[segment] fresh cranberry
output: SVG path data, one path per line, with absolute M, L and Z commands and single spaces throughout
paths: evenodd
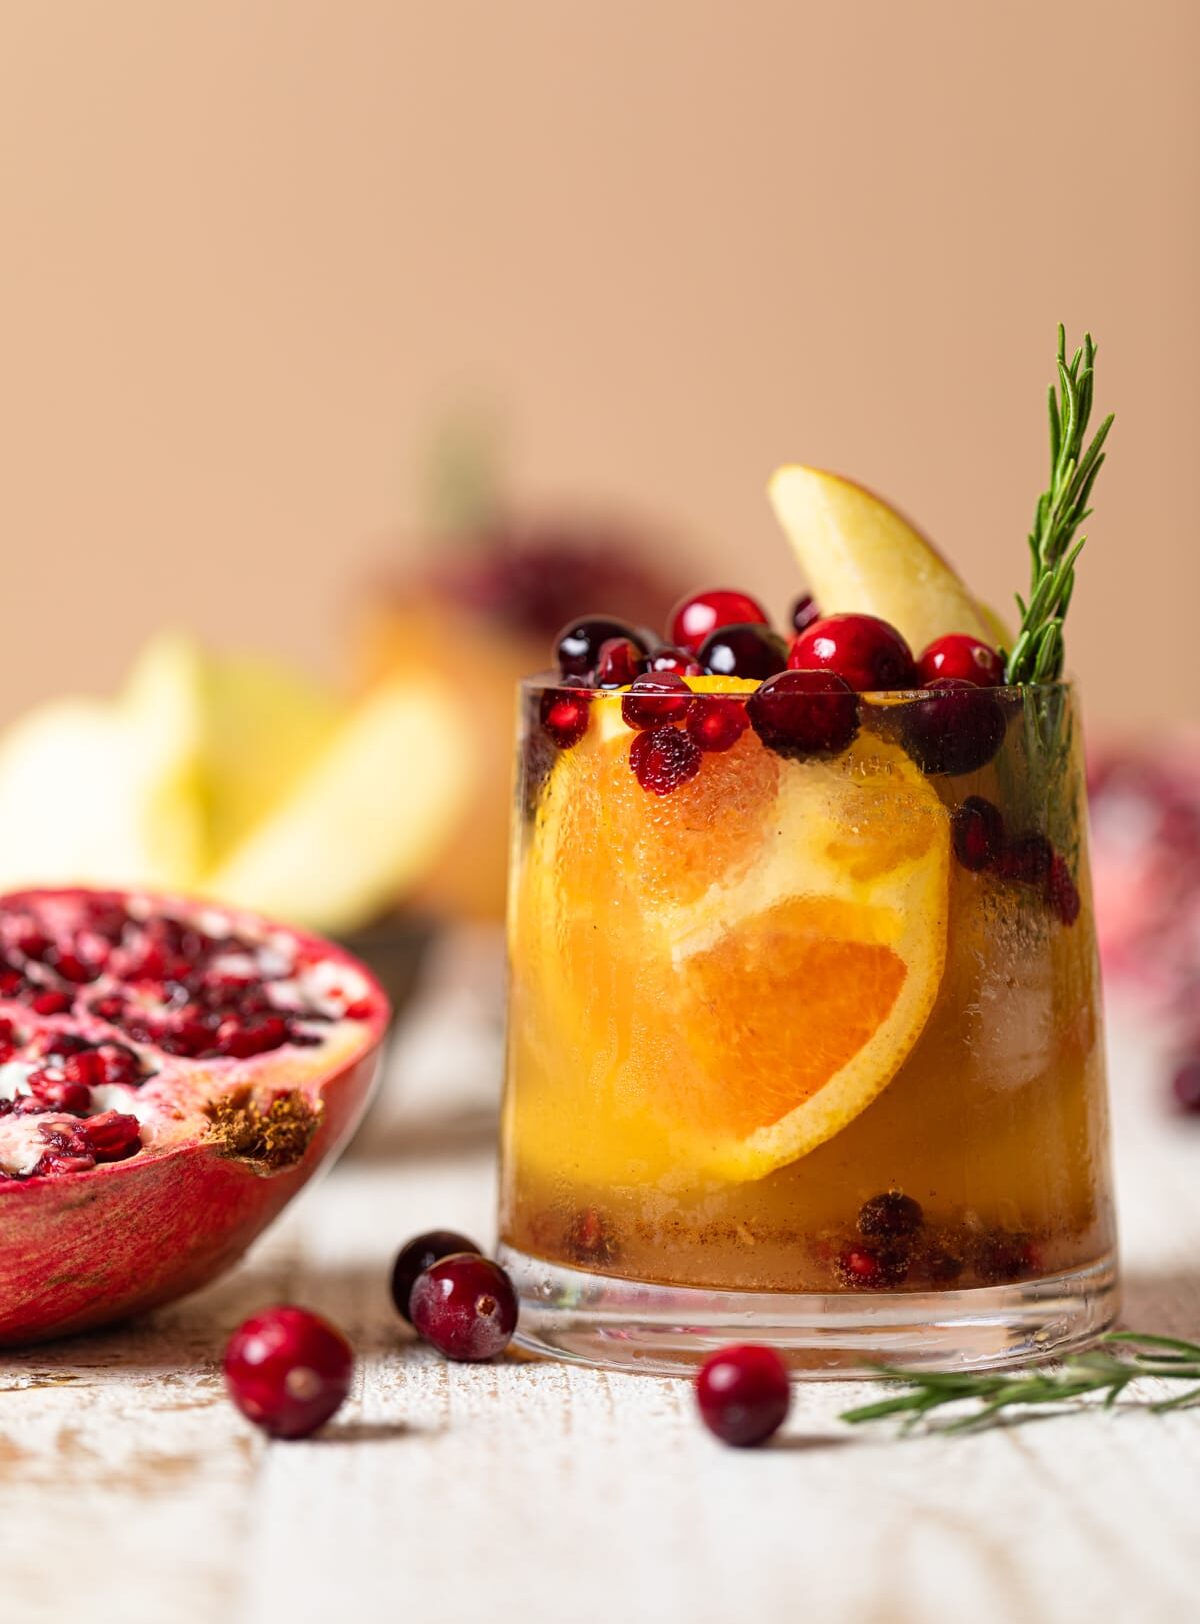
M 1183 1111 L 1190 1113 L 1200 1113 L 1200 1053 L 1186 1058 L 1176 1067 L 1171 1080 L 1171 1089 L 1176 1105 Z
M 974 1251 L 975 1268 L 981 1279 L 990 1284 L 1006 1283 L 1036 1273 L 1039 1265 L 1037 1253 L 1026 1237 L 1002 1230 L 995 1230 L 983 1236 L 976 1244 Z
M 309 1436 L 333 1416 L 349 1393 L 353 1370 L 353 1351 L 342 1333 L 320 1316 L 299 1307 L 287 1305 L 271 1308 L 248 1319 L 234 1332 L 225 1351 L 224 1372 L 229 1394 L 242 1414 L 275 1438 L 296 1439 Z
M 1049 840 L 1042 833 L 1032 832 L 1019 837 L 1007 844 L 996 860 L 995 868 L 1001 879 L 1032 886 L 1042 886 L 1048 881 L 1054 862 L 1055 853 Z
M 920 684 L 927 685 L 939 678 L 955 678 L 967 680 L 979 686 L 1000 686 L 1004 680 L 1004 665 L 997 651 L 978 639 L 966 634 L 948 634 L 930 643 L 920 656 L 916 666 Z
M 938 679 L 928 685 L 929 697 L 905 703 L 900 707 L 905 748 L 926 774 L 956 776 L 983 768 L 997 753 L 1005 735 L 1005 714 L 992 693 L 960 679 Z
M 595 672 L 603 644 L 612 639 L 629 640 L 646 653 L 644 641 L 637 629 L 623 621 L 607 617 L 591 617 L 570 623 L 559 635 L 556 644 L 556 656 L 561 676 L 575 676 L 591 679 Z
M 1048 903 L 1062 924 L 1069 927 L 1078 919 L 1081 907 L 1081 898 L 1068 863 L 1060 853 L 1054 853 L 1045 882 L 1045 895 Z
M 905 1251 L 886 1246 L 856 1247 L 847 1248 L 836 1261 L 836 1271 L 842 1284 L 852 1289 L 867 1290 L 879 1290 L 903 1283 L 908 1271 L 908 1259 Z
M 479 1255 L 461 1253 L 442 1258 L 417 1278 L 410 1296 L 411 1321 L 420 1335 L 447 1357 L 462 1361 L 482 1361 L 494 1357 L 505 1349 L 516 1327 L 519 1307 L 509 1276 L 499 1265 Z
M 409 1240 L 399 1251 L 394 1262 L 391 1279 L 391 1291 L 394 1304 L 400 1316 L 411 1324 L 410 1301 L 413 1287 L 418 1277 L 443 1258 L 456 1254 L 479 1254 L 481 1250 L 474 1242 L 460 1233 L 446 1230 L 435 1230 L 423 1233 Z
M 611 688 L 627 686 L 646 669 L 647 661 L 644 651 L 629 638 L 614 638 L 608 640 L 601 646 L 596 669 L 596 685 L 601 688 Z
M 787 663 L 787 647 L 784 639 L 764 624 L 743 623 L 724 626 L 713 633 L 701 646 L 698 657 L 707 671 L 715 675 L 761 681 L 784 670 Z
M 762 1444 L 778 1430 L 788 1414 L 791 1396 L 787 1370 L 780 1356 L 771 1349 L 750 1343 L 723 1348 L 706 1359 L 696 1378 L 696 1396 L 703 1424 L 721 1441 L 739 1448 Z
M 750 623 L 766 625 L 769 619 L 761 606 L 752 596 L 733 590 L 716 589 L 691 596 L 681 601 L 672 612 L 669 623 L 669 638 L 672 643 L 694 654 L 717 628 Z
M 664 645 L 652 651 L 648 659 L 647 669 L 650 674 L 671 673 L 684 677 L 704 675 L 704 669 L 690 652 L 668 645 Z
M 955 854 L 961 866 L 972 872 L 982 872 L 993 864 L 1003 848 L 1004 840 L 1004 821 L 999 809 L 991 802 L 980 796 L 969 796 L 953 811 L 952 818 L 952 838 Z
M 579 742 L 587 731 L 589 720 L 591 696 L 587 690 L 565 686 L 547 690 L 541 695 L 539 715 L 543 730 L 561 750 L 569 749 Z
M 708 695 L 698 698 L 688 718 L 687 731 L 700 749 L 705 752 L 723 752 L 733 747 L 743 735 L 749 724 L 745 706 L 741 701 L 732 698 Z
M 622 716 L 627 725 L 636 729 L 656 728 L 666 723 L 682 721 L 692 708 L 693 700 L 692 692 L 682 677 L 672 673 L 662 673 L 655 676 L 641 676 L 634 681 L 629 691 L 622 699 Z
M 897 1190 L 892 1190 L 870 1198 L 860 1209 L 857 1221 L 858 1231 L 865 1237 L 908 1237 L 921 1228 L 924 1219 L 923 1210 L 915 1199 Z
M 796 634 L 802 633 L 821 618 L 820 610 L 811 595 L 805 594 L 796 599 L 791 612 L 791 623 Z
M 630 766 L 642 788 L 659 796 L 666 796 L 700 772 L 703 753 L 687 732 L 668 725 L 637 733 L 630 746 Z
M 923 1255 L 921 1262 L 930 1282 L 939 1285 L 951 1285 L 960 1278 L 965 1265 L 961 1257 L 940 1248 L 934 1248 Z
M 787 661 L 789 669 L 808 670 L 824 669 L 835 672 L 852 688 L 860 692 L 916 687 L 915 665 L 907 642 L 890 624 L 876 617 L 863 614 L 841 614 L 817 620 L 794 640 Z
M 795 758 L 836 754 L 846 749 L 856 736 L 859 723 L 858 700 L 847 684 L 832 671 L 792 671 L 781 672 L 764 683 L 747 699 L 747 711 L 751 725 L 766 746 L 782 756 Z

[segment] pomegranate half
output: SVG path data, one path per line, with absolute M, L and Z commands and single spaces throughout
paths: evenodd
M 0 1346 L 34 1341 L 115 1321 L 194 1291 L 230 1266 L 356 1125 L 374 1079 L 389 1009 L 379 985 L 355 959 L 320 939 L 226 907 L 144 894 L 77 890 L 27 891 L 0 897 Z

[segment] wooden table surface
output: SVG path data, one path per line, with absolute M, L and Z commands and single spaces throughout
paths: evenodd
M 485 1097 L 497 1050 L 485 947 L 451 973 L 442 966 L 394 1050 L 384 1096 L 348 1158 L 290 1210 L 242 1267 L 216 1286 L 136 1326 L 6 1358 L 0 1392 L 0 1622 L 18 1624 L 83 1618 L 132 1624 L 256 1624 L 334 1620 L 489 1621 L 813 1621 L 862 1624 L 1182 1620 L 1200 1614 L 1196 1519 L 1200 1498 L 1200 1413 L 1155 1417 L 1140 1409 L 1047 1418 L 964 1438 L 857 1432 L 835 1418 L 870 1391 L 865 1384 L 801 1384 L 785 1435 L 767 1451 L 726 1451 L 698 1427 L 687 1383 L 514 1361 L 482 1367 L 451 1366 L 408 1340 L 386 1298 L 387 1265 L 399 1242 L 418 1229 L 445 1224 L 490 1238 L 494 1192 L 493 1126 Z M 1200 1335 L 1200 1133 L 1162 1114 L 1151 1045 L 1131 1027 L 1113 1039 L 1127 1319 L 1139 1328 Z M 352 1399 L 322 1437 L 272 1445 L 242 1422 L 224 1397 L 218 1362 L 228 1333 L 250 1311 L 286 1298 L 320 1309 L 343 1327 L 361 1356 Z

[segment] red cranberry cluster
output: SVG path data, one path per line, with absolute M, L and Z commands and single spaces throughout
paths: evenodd
M 902 707 L 902 738 L 906 747 L 926 773 L 956 775 L 976 770 L 993 758 L 1004 736 L 1006 718 L 999 701 L 987 691 L 1003 683 L 1003 663 L 997 652 L 973 637 L 956 633 L 937 639 L 916 659 L 898 630 L 869 614 L 821 615 L 810 597 L 799 598 L 790 613 L 794 634 L 790 644 L 771 627 L 762 606 L 747 594 L 722 588 L 683 599 L 671 615 L 666 640 L 611 617 L 592 617 L 569 624 L 555 645 L 561 685 L 542 694 L 540 716 L 543 731 L 559 749 L 570 749 L 586 734 L 593 693 L 624 687 L 623 717 L 641 736 L 631 744 L 630 765 L 644 789 L 666 795 L 699 773 L 704 753 L 731 749 L 749 724 L 768 748 L 788 758 L 834 755 L 846 749 L 859 730 L 859 693 L 927 689 L 930 696 Z M 699 674 L 749 679 L 762 685 L 744 701 L 716 695 L 691 695 L 685 679 Z
M 991 871 L 1004 880 L 1037 891 L 1063 925 L 1072 926 L 1080 914 L 1081 898 L 1067 860 L 1042 833 L 1034 831 L 1010 838 L 1006 832 L 1003 816 L 995 804 L 980 796 L 969 796 L 955 810 L 952 816 L 952 844 L 959 864 L 971 872 Z
M 224 1367 L 228 1392 L 240 1412 L 274 1438 L 297 1439 L 310 1435 L 334 1415 L 348 1394 L 353 1371 L 353 1351 L 343 1334 L 320 1316 L 290 1304 L 266 1310 L 241 1324 L 227 1346 Z M 445 1357 L 464 1362 L 487 1361 L 505 1350 L 516 1327 L 519 1306 L 508 1274 L 460 1233 L 438 1229 L 414 1237 L 397 1253 L 390 1282 L 393 1301 L 400 1316 Z

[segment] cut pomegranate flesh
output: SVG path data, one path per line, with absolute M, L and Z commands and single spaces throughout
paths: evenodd
M 46 890 L 0 896 L 0 1345 L 27 1342 L 103 1324 L 173 1300 L 202 1285 L 231 1265 L 356 1124 L 373 1079 L 389 1007 L 376 982 L 358 962 L 325 941 L 228 908 L 134 893 Z M 89 966 L 86 980 L 70 975 L 77 961 Z

